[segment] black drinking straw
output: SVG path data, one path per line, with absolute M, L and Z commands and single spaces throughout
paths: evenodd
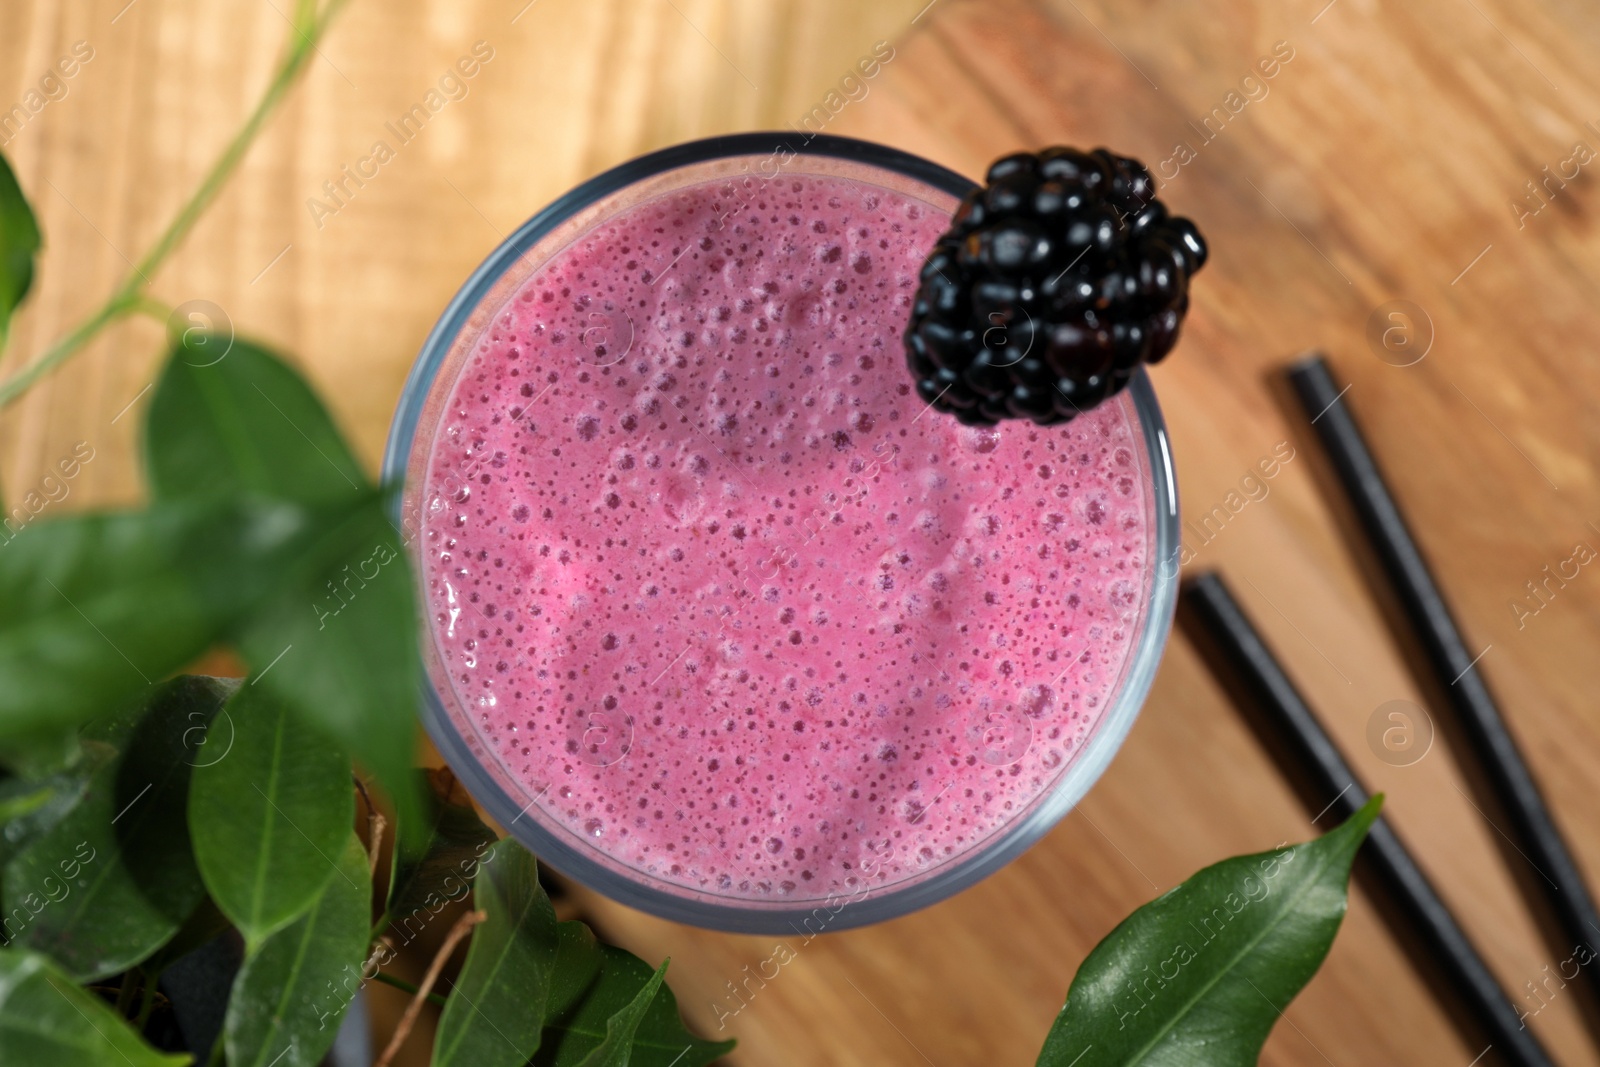
M 1593 946 L 1600 937 L 1600 915 L 1578 867 L 1546 805 L 1536 781 L 1476 665 L 1488 648 L 1475 650 L 1465 642 L 1448 605 L 1393 498 L 1323 356 L 1315 353 L 1289 367 L 1287 376 L 1314 425 L 1338 477 L 1425 654 L 1440 691 L 1447 700 L 1477 765 L 1510 825 L 1509 838 L 1540 877 L 1521 879 L 1525 885 L 1535 881 L 1570 952 Z M 1600 994 L 1600 986 L 1591 974 L 1586 984 L 1592 994 Z
M 1341 822 L 1365 803 L 1369 795 L 1218 575 L 1207 573 L 1185 582 L 1179 603 L 1198 628 L 1198 645 L 1218 679 L 1240 688 L 1256 714 L 1251 718 L 1267 747 L 1279 755 L 1285 772 L 1311 806 L 1326 800 L 1322 814 L 1334 814 Z M 1398 911 L 1396 926 L 1428 953 L 1440 976 L 1453 987 L 1465 1013 L 1506 1063 L 1529 1067 L 1553 1067 L 1553 1061 L 1529 1030 L 1454 917 L 1388 823 L 1381 815 L 1372 826 L 1361 853 L 1392 907 Z

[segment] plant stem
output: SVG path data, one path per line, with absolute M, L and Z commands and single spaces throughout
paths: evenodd
M 380 971 L 376 971 L 373 976 L 378 981 L 414 995 L 420 991 L 418 986 Z M 429 992 L 426 999 L 430 1002 L 442 1007 L 448 1003 L 443 996 Z
M 128 311 L 144 314 L 157 321 L 165 323 L 169 320 L 174 310 L 171 306 L 162 301 L 146 295 L 140 294 L 135 298 L 135 302 Z
M 421 985 L 399 1021 L 388 1045 L 378 1059 L 374 1063 L 373 1067 L 388 1067 L 411 1032 L 423 1004 L 452 952 L 460 941 L 471 931 L 472 927 L 487 919 L 486 912 L 479 910 L 462 915 L 448 934 L 425 974 Z
M 387 827 L 387 820 L 381 811 L 373 810 L 368 814 L 369 836 L 369 878 L 376 879 L 376 869 L 380 858 L 384 834 Z
M 314 2 L 302 1 L 299 11 L 305 28 L 295 25 L 296 40 L 291 41 L 284 59 L 254 110 L 196 189 L 154 244 L 102 306 L 30 364 L 0 382 L 0 409 L 6 406 L 80 350 L 106 326 L 134 311 L 150 311 L 144 292 L 152 275 L 186 236 L 219 193 L 307 63 L 336 12 L 347 0 L 329 0 L 320 15 L 314 14 Z
M 366 785 L 358 775 L 352 774 L 355 787 L 362 799 L 367 812 L 368 828 L 368 840 L 367 847 L 369 862 L 369 877 L 375 879 L 377 867 L 380 857 L 384 833 L 388 825 L 387 819 L 374 803 Z M 382 930 L 376 930 L 369 937 L 369 941 L 375 939 Z
M 134 1029 L 142 1033 L 148 1021 L 154 1006 L 158 989 L 159 972 L 152 972 L 146 976 L 139 1010 L 134 1020 Z
M 119 990 L 115 1008 L 116 1012 L 121 1016 L 128 1017 L 128 1010 L 134 1002 L 134 995 L 140 984 L 140 980 L 143 976 L 143 972 L 136 967 L 124 973 Z

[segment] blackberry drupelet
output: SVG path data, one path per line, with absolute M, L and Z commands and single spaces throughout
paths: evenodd
M 1088 153 L 1067 146 L 1005 156 L 989 167 L 985 186 L 968 195 L 925 263 L 905 340 L 908 364 L 923 399 L 967 424 L 993 424 L 1005 418 L 1028 418 L 1041 425 L 1064 422 L 1120 391 L 1142 363 L 1156 363 L 1173 348 L 1188 301 L 1188 281 L 1207 259 L 1207 246 L 1191 220 L 1170 215 L 1154 195 L 1154 182 L 1143 164 L 1100 148 Z

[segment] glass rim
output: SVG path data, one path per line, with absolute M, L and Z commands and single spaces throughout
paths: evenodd
M 1172 626 L 1176 603 L 1179 536 L 1176 484 L 1166 428 L 1148 376 L 1141 366 L 1125 390 L 1136 416 L 1149 470 L 1152 546 L 1148 567 L 1149 594 L 1118 685 L 1100 721 L 1056 780 L 1031 801 L 1026 811 L 932 873 L 875 888 L 800 901 L 765 901 L 718 897 L 683 886 L 680 893 L 652 883 L 673 884 L 640 872 L 622 875 L 535 820 L 523 820 L 526 810 L 485 769 L 450 714 L 425 668 L 419 683 L 422 723 L 439 752 L 466 789 L 504 831 L 557 870 L 612 899 L 670 921 L 737 933 L 800 933 L 800 924 L 825 910 L 830 932 L 907 915 L 970 887 L 1018 857 L 1063 819 L 1100 778 L 1127 736 L 1146 699 Z M 826 157 L 887 171 L 960 199 L 977 186 L 968 178 L 919 156 L 872 142 L 830 135 L 774 131 L 719 136 L 675 145 L 621 163 L 581 183 L 532 216 L 497 246 L 460 287 L 427 337 L 404 383 L 386 442 L 381 471 L 384 484 L 402 486 L 411 464 L 417 431 L 439 373 L 471 317 L 506 273 L 543 239 L 580 212 L 636 184 L 674 170 L 740 157 Z M 404 490 L 392 496 L 391 518 L 401 526 Z M 786 159 L 770 177 L 781 178 Z

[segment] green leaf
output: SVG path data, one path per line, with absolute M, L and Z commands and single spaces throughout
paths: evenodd
M 584 996 L 594 990 L 603 960 L 603 949 L 590 928 L 581 921 L 571 920 L 558 923 L 558 948 L 548 1001 L 548 1028 L 570 1029 L 577 1020 L 576 1013 Z M 598 1021 L 602 1023 L 612 1010 L 627 998 L 615 998 L 610 1008 L 601 1007 Z
M 69 813 L 80 801 L 95 773 L 117 756 L 112 746 L 93 741 L 80 744 L 75 731 L 68 735 L 71 742 L 68 754 L 72 757 L 56 770 L 24 777 L 0 778 L 0 904 L 3 904 L 4 870 L 10 862 Z M 40 759 L 40 751 L 18 758 L 18 762 L 57 766 L 59 761 L 52 758 Z M 4 926 L 0 923 L 0 944 L 5 944 Z
M 79 515 L 32 523 L 0 550 L 0 695 L 0 738 L 56 738 L 61 730 L 112 712 L 202 653 L 248 606 L 279 590 L 275 573 L 306 552 L 313 515 L 295 505 L 243 501 L 162 506 L 151 511 Z
M 85 735 L 117 745 L 123 755 L 94 774 L 79 804 L 7 866 L 4 881 L 4 926 L 13 943 L 49 954 L 76 981 L 91 982 L 120 972 L 150 956 L 175 933 L 205 893 L 193 861 L 185 815 L 196 738 L 230 693 L 229 685 L 215 678 L 182 677 L 154 689 L 147 709 L 90 725 Z
M 0 782 L 0 824 L 10 825 L 34 813 L 48 803 L 52 796 L 52 789 L 46 782 L 7 779 Z M 0 840 L 0 848 L 4 848 L 4 842 Z
M 539 1047 L 558 946 L 557 921 L 551 902 L 539 884 L 535 858 L 514 841 L 503 840 L 480 866 L 475 881 L 475 906 L 487 913 L 487 920 L 474 930 L 465 963 L 450 993 L 439 1024 L 432 1059 L 433 1067 L 522 1067 Z
M 45 957 L 30 951 L 0 950 L 0 1063 L 57 1067 L 180 1067 L 191 1062 L 189 1055 L 163 1055 L 148 1046 L 116 1012 L 97 996 L 77 986 Z
M 412 773 L 417 717 L 417 687 L 421 674 L 416 609 L 409 566 L 377 493 L 366 495 L 339 523 L 327 525 L 318 549 L 281 575 L 279 592 L 242 623 L 235 636 L 238 648 L 257 673 L 258 684 L 290 707 L 303 721 L 335 738 L 384 785 L 395 803 L 404 839 L 405 827 L 422 821 Z
M 559 923 L 559 944 L 549 1000 L 550 1012 L 539 1052 L 534 1059 L 536 1067 L 576 1067 L 609 1041 L 612 1018 L 629 1009 L 656 977 L 645 962 L 619 948 L 597 944 L 592 932 L 578 921 Z M 711 1042 L 694 1037 L 683 1026 L 672 991 L 663 984 L 655 990 L 629 1038 L 627 1048 L 633 1067 L 704 1067 L 733 1049 L 735 1041 Z
M 409 566 L 378 494 L 374 492 L 323 405 L 295 369 L 258 346 L 239 341 L 220 358 L 178 345 L 169 359 L 145 422 L 148 463 L 155 498 L 170 501 L 250 492 L 341 511 L 340 519 L 322 525 L 320 545 L 294 568 L 278 575 L 278 594 L 250 615 L 233 637 L 266 686 L 307 721 L 338 739 L 391 793 L 403 827 L 418 821 L 419 805 L 410 787 L 420 663 L 414 592 Z
M 396 853 L 396 873 L 389 890 L 388 914 L 397 934 L 409 942 L 438 908 L 442 900 L 462 900 L 497 837 L 482 821 L 448 768 L 412 774 L 424 799 L 423 829 L 410 832 L 417 849 L 414 858 Z
M 0 350 L 4 349 L 11 315 L 30 289 L 33 276 L 34 259 L 42 244 L 41 235 L 32 211 L 7 161 L 0 154 Z
M 368 943 L 371 885 L 367 857 L 355 833 L 349 831 L 339 855 L 338 872 L 308 912 L 269 937 L 250 953 L 235 980 L 223 1027 L 228 1067 L 316 1067 L 331 1046 L 342 1019 L 361 983 L 361 972 Z
M 416 681 L 421 674 L 409 570 L 376 491 L 315 509 L 257 498 L 167 502 L 146 512 L 78 516 L 32 524 L 0 551 L 0 698 L 0 738 L 38 738 L 113 710 L 156 678 L 172 673 L 221 638 L 232 636 L 265 685 L 308 723 L 341 741 L 384 780 L 402 816 L 414 815 L 417 803 L 408 779 L 415 731 Z
M 69 771 L 78 763 L 83 755 L 75 727 L 58 727 L 50 730 L 42 730 L 26 737 L 10 737 L 0 758 L 0 763 L 16 776 L 29 780 L 45 778 Z
M 63 769 L 42 777 L 25 779 L 19 778 L 0 781 L 0 870 L 32 842 L 51 828 L 76 806 L 87 789 L 95 773 L 115 758 L 117 753 L 110 745 L 90 741 L 79 748 L 74 735 L 74 745 L 79 757 Z
M 211 898 L 253 946 L 309 908 L 335 873 L 335 861 L 350 833 L 354 817 L 354 797 L 349 761 L 338 748 L 290 717 L 285 705 L 255 681 L 242 686 L 222 711 L 214 731 L 221 732 L 225 719 L 232 738 L 232 747 L 195 769 L 187 807 L 195 858 Z
M 1089 954 L 1077 975 L 1037 1062 L 1043 1067 L 1110 1067 L 1114 1065 L 1252 1067 L 1281 1011 L 1314 974 L 1325 957 L 1345 913 L 1350 864 L 1382 804 L 1380 794 L 1338 828 L 1311 842 L 1260 854 L 1232 858 L 1202 870 L 1176 888 L 1132 913 Z
M 153 494 L 161 500 L 248 490 L 301 503 L 339 500 L 371 488 L 324 406 L 299 374 L 267 350 L 238 340 L 220 357 L 178 345 L 172 352 L 150 404 L 146 422 L 147 467 Z
M 0 734 L 35 736 L 103 714 L 204 650 L 221 622 L 216 606 L 206 603 L 178 569 L 176 552 L 205 525 L 207 517 L 191 508 L 149 516 L 131 513 L 75 516 L 29 526 L 0 551 L 0 602 L 8 606 L 0 621 Z
M 669 961 L 664 961 L 646 984 L 629 1004 L 617 1012 L 607 1021 L 605 1038 L 580 1061 L 579 1067 L 629 1067 L 635 1039 L 640 1023 L 662 984 Z

